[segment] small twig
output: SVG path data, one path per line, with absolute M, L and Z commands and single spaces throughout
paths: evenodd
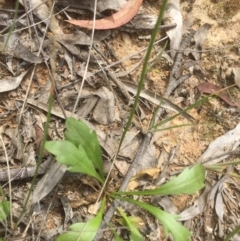
M 179 69 L 181 62 L 183 58 L 183 53 L 184 51 L 190 43 L 191 40 L 195 33 L 195 31 L 193 30 L 182 40 L 180 48 L 176 55 L 174 63 L 170 74 L 169 83 L 166 89 L 164 96 L 165 98 L 169 97 L 169 96 L 175 88 L 172 87 L 172 86 L 176 80 L 174 76 L 175 72 Z

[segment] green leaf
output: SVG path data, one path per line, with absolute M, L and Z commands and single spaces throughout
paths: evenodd
M 234 229 L 231 233 L 229 233 L 225 239 L 223 240 L 225 241 L 229 241 L 233 236 L 234 238 L 234 235 L 240 232 L 240 226 L 238 226 L 238 227 Z
M 189 230 L 178 222 L 178 221 L 175 220 L 179 217 L 176 215 L 170 214 L 162 210 L 161 209 L 148 204 L 131 199 L 127 198 L 120 198 L 118 199 L 123 200 L 134 204 L 146 210 L 158 219 L 162 224 L 164 228 L 165 234 L 168 235 L 170 231 L 175 241 L 186 241 L 190 240 L 190 236 L 191 234 Z
M 69 227 L 71 231 L 68 232 L 60 235 L 60 236 L 56 237 L 58 238 L 54 241 L 92 241 L 96 234 L 99 228 L 101 223 L 104 210 L 105 203 L 105 199 L 104 199 L 101 205 L 101 207 L 97 215 L 92 219 L 85 223 L 76 223 L 72 225 Z
M 70 142 L 66 140 L 61 140 L 63 141 L 52 141 L 46 142 L 45 147 L 45 149 L 51 153 L 56 156 L 56 160 L 61 163 L 67 165 L 70 172 L 77 172 L 86 174 L 90 176 L 94 177 L 102 183 L 104 182 L 103 178 L 101 178 L 94 168 L 93 164 L 89 159 L 83 147 L 80 144 L 78 148 Z
M 5 220 L 9 214 L 10 212 L 10 202 L 8 201 L 4 201 L 0 202 L 0 221 Z
M 197 191 L 201 189 L 205 186 L 204 182 L 205 178 L 205 172 L 204 167 L 200 164 L 198 164 L 191 168 L 191 169 L 187 168 L 180 174 L 176 177 L 174 177 L 168 182 L 157 188 L 152 190 L 148 190 L 133 192 L 115 192 L 112 194 L 119 195 L 171 195 L 190 194 L 194 194 Z
M 125 222 L 125 223 L 128 227 L 131 233 L 130 241 L 144 241 L 144 238 L 143 237 L 138 230 L 136 226 L 136 225 L 132 219 L 131 221 L 131 218 L 127 216 L 121 208 L 118 208 L 118 210 L 122 217 L 124 218 Z
M 66 139 L 71 142 L 77 147 L 81 145 L 85 151 L 89 159 L 93 162 L 95 167 L 99 170 L 101 177 L 104 178 L 103 168 L 102 163 L 102 155 L 101 150 L 96 133 L 95 131 L 91 131 L 89 127 L 83 121 L 74 119 L 75 118 L 69 117 L 66 121 L 66 127 L 67 129 L 64 134 Z
M 123 240 L 113 229 L 112 231 L 114 234 L 114 240 L 117 241 L 123 241 Z

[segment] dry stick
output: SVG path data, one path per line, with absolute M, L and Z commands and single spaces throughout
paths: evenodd
M 193 37 L 195 33 L 194 29 L 193 31 L 192 29 L 189 34 L 182 40 L 180 48 L 176 55 L 174 63 L 172 69 L 170 73 L 169 82 L 165 92 L 163 96 L 164 98 L 168 98 L 177 87 L 187 79 L 191 76 L 191 74 L 187 74 L 183 76 L 179 79 L 175 79 L 175 77 L 174 75 L 176 71 L 180 66 L 183 57 L 183 53 L 184 51 L 190 43 L 190 42 Z M 164 112 L 164 110 L 161 106 L 157 111 L 155 115 L 155 117 L 153 121 L 153 126 L 163 114 Z
M 21 180 L 26 178 L 33 177 L 36 169 L 36 166 L 32 166 L 28 167 L 20 168 L 9 169 L 9 175 L 8 177 L 7 170 L 4 170 L 0 171 L 0 182 L 12 181 L 17 180 Z M 41 164 L 38 170 L 38 174 L 45 174 L 45 173 L 49 167 L 52 160 L 52 158 L 48 158 L 46 161 Z
M 118 87 L 119 88 L 121 92 L 127 100 L 128 101 L 130 101 L 132 97 L 130 95 L 121 81 L 119 81 L 111 71 L 108 71 L 108 74 L 114 82 Z
M 183 53 L 185 49 L 189 46 L 190 42 L 193 37 L 195 33 L 194 29 L 193 31 L 192 29 L 189 34 L 183 39 L 181 44 L 180 49 L 177 54 L 175 60 L 175 61 L 170 74 L 169 83 L 164 94 L 164 96 L 165 98 L 170 96 L 170 95 L 176 87 L 175 84 L 176 80 L 174 76 L 174 75 L 176 71 L 180 66 L 183 57 Z
M 149 144 L 152 136 L 152 133 L 148 133 L 146 134 L 145 134 L 138 151 L 136 156 L 127 172 L 126 176 L 125 176 L 120 188 L 119 187 L 119 191 L 125 191 L 132 177 L 136 171 L 136 169 Z M 112 218 L 116 209 L 117 206 L 121 206 L 123 202 L 117 200 L 115 198 L 110 207 L 104 216 L 103 220 L 99 229 L 93 241 L 98 241 L 102 236 L 102 231 L 106 229 L 108 224 Z

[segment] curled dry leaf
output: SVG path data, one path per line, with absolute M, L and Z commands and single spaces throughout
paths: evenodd
M 21 83 L 24 77 L 28 71 L 24 71 L 23 73 L 18 76 L 4 80 L 1 80 L 0 83 L 0 93 L 5 92 L 16 89 Z
M 127 4 L 118 12 L 108 17 L 98 20 L 95 21 L 95 29 L 113 29 L 121 26 L 130 21 L 137 13 L 143 1 L 144 0 L 129 0 Z M 69 23 L 82 27 L 86 28 L 91 29 L 93 28 L 94 22 L 91 20 L 68 20 Z

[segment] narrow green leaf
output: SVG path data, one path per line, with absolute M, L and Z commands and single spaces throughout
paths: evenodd
M 164 228 L 165 234 L 168 235 L 170 231 L 174 239 L 174 241 L 186 241 L 190 240 L 190 236 L 191 234 L 189 230 L 178 222 L 178 221 L 175 220 L 179 217 L 176 215 L 170 214 L 164 211 L 159 208 L 152 206 L 152 205 L 137 201 L 132 199 L 126 198 L 120 198 L 118 199 L 123 200 L 134 204 L 146 210 L 158 219 L 162 224 Z
M 96 171 L 92 163 L 89 159 L 85 151 L 81 145 L 78 148 L 70 142 L 66 140 L 61 140 L 63 141 L 52 141 L 46 142 L 45 147 L 45 149 L 51 153 L 56 156 L 56 160 L 61 163 L 67 165 L 70 172 L 74 172 L 83 173 L 88 175 L 94 177 L 102 183 L 105 181 L 99 176 L 99 175 Z
M 101 150 L 96 133 L 95 131 L 91 131 L 89 127 L 83 121 L 74 119 L 75 118 L 69 117 L 66 121 L 66 127 L 67 129 L 64 134 L 66 139 L 71 142 L 77 147 L 80 145 L 83 147 L 89 159 L 93 162 L 95 167 L 99 170 L 101 177 L 104 178 L 103 168 L 102 163 L 102 155 Z
M 223 240 L 225 241 L 229 241 L 233 236 L 234 238 L 234 235 L 240 232 L 240 226 L 239 226 L 235 228 L 232 232 L 227 235 L 227 237 Z
M 130 241 L 144 241 L 144 239 L 142 235 L 141 235 L 133 221 L 127 216 L 121 208 L 118 208 L 118 210 L 122 217 L 124 218 L 125 222 L 129 229 L 131 233 Z
M 112 194 L 119 195 L 171 195 L 189 194 L 193 194 L 197 191 L 202 189 L 205 185 L 204 183 L 205 177 L 205 172 L 204 167 L 200 164 L 198 164 L 191 168 L 187 168 L 180 174 L 176 177 L 174 177 L 168 182 L 157 188 L 152 190 L 148 190 L 133 192 L 115 192 Z
M 10 212 L 10 202 L 8 201 L 4 201 L 0 202 L 0 221 L 5 220 L 8 216 Z
M 114 240 L 117 241 L 123 241 L 123 240 L 113 229 L 112 231 L 114 234 Z
M 99 228 L 101 223 L 104 210 L 105 203 L 105 199 L 104 199 L 101 205 L 101 207 L 97 215 L 92 219 L 85 223 L 76 223 L 72 225 L 69 227 L 71 231 L 68 232 L 60 235 L 56 240 L 57 241 L 92 241 L 96 234 Z

